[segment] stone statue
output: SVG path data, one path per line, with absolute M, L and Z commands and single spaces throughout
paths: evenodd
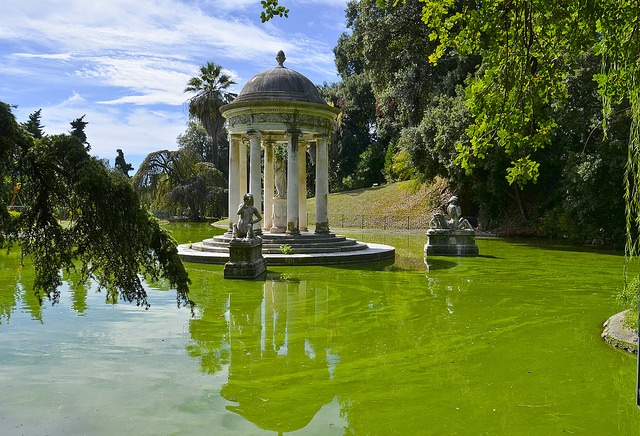
M 446 210 L 451 219 L 447 220 L 442 214 L 438 213 L 435 214 L 429 224 L 431 229 L 440 229 L 463 230 L 473 230 L 473 228 L 467 220 L 461 217 L 461 208 L 457 203 L 458 199 L 457 196 L 452 196 L 447 203 Z
M 239 238 L 243 238 L 247 240 L 256 238 L 253 229 L 253 225 L 260 222 L 262 218 L 256 207 L 254 207 L 254 201 L 252 193 L 246 193 L 243 198 L 243 204 L 239 205 L 237 213 L 239 216 L 238 224 L 233 224 L 233 239 Z
M 461 217 L 461 208 L 457 203 L 458 199 L 456 196 L 452 196 L 447 203 L 445 209 L 450 218 L 448 221 L 442 213 L 435 213 L 429 224 L 430 229 L 427 232 L 428 240 L 424 247 L 424 259 L 427 266 L 429 265 L 427 261 L 428 256 L 477 256 L 479 252 L 475 240 L 475 232 L 473 228 L 466 219 Z
M 286 171 L 287 173 L 286 163 L 283 159 L 276 155 L 275 164 L 274 179 L 275 185 L 277 192 L 276 198 L 286 198 L 286 186 L 287 188 Z

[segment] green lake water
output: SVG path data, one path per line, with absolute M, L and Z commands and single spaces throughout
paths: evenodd
M 348 233 L 359 240 L 394 245 L 397 249 L 397 264 L 392 268 L 269 267 L 266 281 L 223 280 L 223 267 L 188 263 L 195 313 L 177 307 L 175 292 L 161 285 L 148 286 L 150 310 L 125 303 L 105 304 L 105 294 L 65 278 L 60 303 L 39 305 L 31 290 L 33 274 L 30 264 L 20 265 L 18 253 L 0 254 L 0 435 L 264 435 L 281 433 L 304 435 L 640 435 L 640 411 L 635 407 L 636 358 L 606 345 L 600 337 L 604 320 L 619 310 L 614 299 L 622 284 L 623 255 L 609 251 L 523 241 L 479 239 L 480 258 L 433 258 L 427 271 L 421 255 L 426 235 Z M 208 225 L 171 224 L 171 228 L 179 242 L 198 241 L 212 234 Z

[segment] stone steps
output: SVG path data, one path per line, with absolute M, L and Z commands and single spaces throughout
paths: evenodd
M 316 234 L 303 231 L 300 235 L 275 234 L 269 233 L 262 235 L 263 241 L 262 253 L 268 266 L 294 266 L 298 265 L 313 266 L 323 265 L 372 264 L 391 265 L 395 259 L 395 249 L 390 246 L 360 242 L 344 236 L 332 234 Z M 229 232 L 197 243 L 179 245 L 178 250 L 179 254 L 184 261 L 214 264 L 225 264 L 230 260 L 229 243 L 232 239 Z M 287 244 L 291 247 L 291 253 L 287 254 L 282 253 L 280 246 Z
M 367 249 L 367 244 L 357 243 L 354 239 L 353 242 L 346 245 L 341 245 L 337 246 L 329 245 L 324 246 L 311 244 L 309 245 L 295 245 L 291 246 L 291 250 L 292 254 L 313 253 L 326 253 L 347 252 L 363 250 Z M 267 254 L 275 254 L 282 253 L 280 245 L 263 245 L 262 253 Z
M 292 254 L 335 253 L 365 250 L 369 247 L 365 244 L 341 235 L 330 234 L 326 235 L 306 234 L 295 236 L 283 234 L 262 234 L 263 246 L 262 250 L 263 254 L 278 254 L 282 253 L 281 246 L 288 245 L 291 249 Z M 192 244 L 192 249 L 207 252 L 224 253 L 228 253 L 228 245 L 231 240 L 231 235 L 225 234 L 196 243 Z

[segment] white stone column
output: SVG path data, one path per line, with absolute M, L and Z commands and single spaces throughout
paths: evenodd
M 229 171 L 228 196 L 229 231 L 231 231 L 233 224 L 237 224 L 238 220 L 237 211 L 238 206 L 241 200 L 240 189 L 239 150 L 240 152 L 240 138 L 235 135 L 230 135 L 229 140 Z
M 300 233 L 299 228 L 299 221 L 298 168 L 298 157 L 299 151 L 298 142 L 300 131 L 290 131 L 286 133 L 288 137 L 287 160 L 287 228 L 286 233 L 295 235 Z
M 300 231 L 307 231 L 307 213 L 306 200 L 307 196 L 306 185 L 306 144 L 302 143 L 301 145 L 299 142 L 298 151 L 298 183 L 299 191 L 298 189 L 299 207 L 299 227 Z
M 315 233 L 322 234 L 329 233 L 328 216 L 328 154 L 327 141 L 325 137 L 318 137 L 316 143 L 316 182 L 315 192 L 316 222 Z
M 264 227 L 266 231 L 269 231 L 273 225 L 273 208 L 274 186 L 274 153 L 273 144 L 269 143 L 266 143 L 264 149 L 264 211 L 263 215 L 264 221 Z
M 250 183 L 249 192 L 253 195 L 254 205 L 261 213 L 264 218 L 264 212 L 262 212 L 262 177 L 261 165 L 260 142 L 260 132 L 254 131 L 246 133 L 249 138 L 250 142 Z M 261 225 L 257 225 L 255 230 L 257 234 L 261 234 Z
M 239 171 L 240 175 L 239 182 L 240 200 L 241 200 L 238 204 L 242 203 L 242 198 L 248 191 L 247 184 L 247 149 L 245 141 L 239 141 Z

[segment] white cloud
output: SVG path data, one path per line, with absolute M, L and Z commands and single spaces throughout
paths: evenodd
M 16 57 L 31 58 L 50 59 L 67 61 L 73 58 L 72 54 L 68 53 L 52 53 L 48 54 L 44 53 L 15 53 L 12 55 Z
M 76 72 L 77 76 L 106 86 L 124 89 L 127 95 L 116 98 L 97 102 L 112 104 L 120 102 L 142 104 L 160 104 L 181 105 L 186 99 L 183 89 L 191 76 L 190 71 L 192 65 L 183 61 L 164 58 L 137 56 L 127 56 L 123 57 L 107 57 L 93 58 L 89 64 Z
M 279 49 L 288 49 L 290 44 L 267 32 L 268 28 L 245 19 L 205 14 L 202 10 L 180 2 L 142 0 L 137 2 L 91 2 L 89 6 L 83 2 L 68 2 L 55 8 L 25 9 L 31 14 L 28 18 L 22 14 L 12 19 L 15 37 L 35 48 L 31 53 L 20 52 L 18 57 L 83 63 L 76 73 L 79 78 L 97 80 L 98 85 L 121 86 L 132 90 L 132 94 L 138 96 L 149 90 L 149 83 L 163 83 L 162 88 L 172 86 L 176 94 L 181 93 L 190 74 L 198 73 L 196 63 L 201 64 L 210 59 L 220 59 L 221 65 L 225 59 L 250 61 L 261 56 L 266 52 L 275 54 Z M 5 14 L 0 23 L 9 26 L 9 18 Z M 165 103 L 179 104 L 181 100 L 174 97 Z M 148 102 L 157 102 L 156 98 L 149 98 Z
M 134 2 L 120 0 L 105 2 L 63 1 L 44 2 L 41 8 L 14 9 L 14 14 L 3 14 L 0 18 L 0 25 L 6 30 L 0 34 L 1 39 L 17 39 L 30 42 L 32 46 L 52 49 L 56 52 L 86 53 L 143 51 L 160 55 L 182 53 L 186 55 L 198 53 L 205 47 L 224 54 L 247 58 L 276 40 L 254 21 L 220 14 L 218 8 L 207 11 L 185 3 L 171 0 L 141 0 Z
M 20 122 L 26 120 L 29 114 L 42 108 L 41 122 L 46 133 L 51 134 L 68 133 L 71 129 L 70 122 L 84 115 L 84 121 L 88 122 L 85 132 L 91 145 L 90 154 L 109 159 L 112 165 L 118 148 L 123 149 L 127 159 L 137 169 L 141 160 L 152 151 L 177 148 L 176 139 L 177 135 L 184 132 L 187 118 L 186 109 L 175 110 L 170 107 L 160 107 L 150 108 L 131 105 L 97 105 L 88 101 L 79 94 L 75 93 L 54 106 L 20 107 L 15 113 Z
M 0 99 L 20 107 L 15 112 L 19 121 L 25 121 L 30 113 L 41 108 L 44 130 L 49 134 L 69 132 L 71 120 L 86 114 L 87 134 L 94 154 L 112 159 L 117 148 L 122 148 L 126 155 L 144 156 L 154 150 L 175 148 L 175 137 L 184 131 L 187 116 L 184 104 L 189 96 L 183 92 L 189 78 L 196 75 L 200 66 L 212 60 L 226 68 L 225 72 L 237 82 L 231 91 L 239 92 L 248 79 L 259 72 L 276 66 L 275 57 L 278 50 L 284 50 L 288 58 L 286 66 L 304 74 L 317 83 L 336 80 L 332 49 L 335 42 L 327 34 L 340 34 L 335 22 L 343 22 L 346 0 L 280 0 L 291 12 L 289 19 L 278 18 L 264 24 L 260 23 L 261 6 L 259 0 L 113 0 L 102 2 L 88 2 L 84 0 L 24 0 L 20 2 L 6 2 L 0 17 Z

